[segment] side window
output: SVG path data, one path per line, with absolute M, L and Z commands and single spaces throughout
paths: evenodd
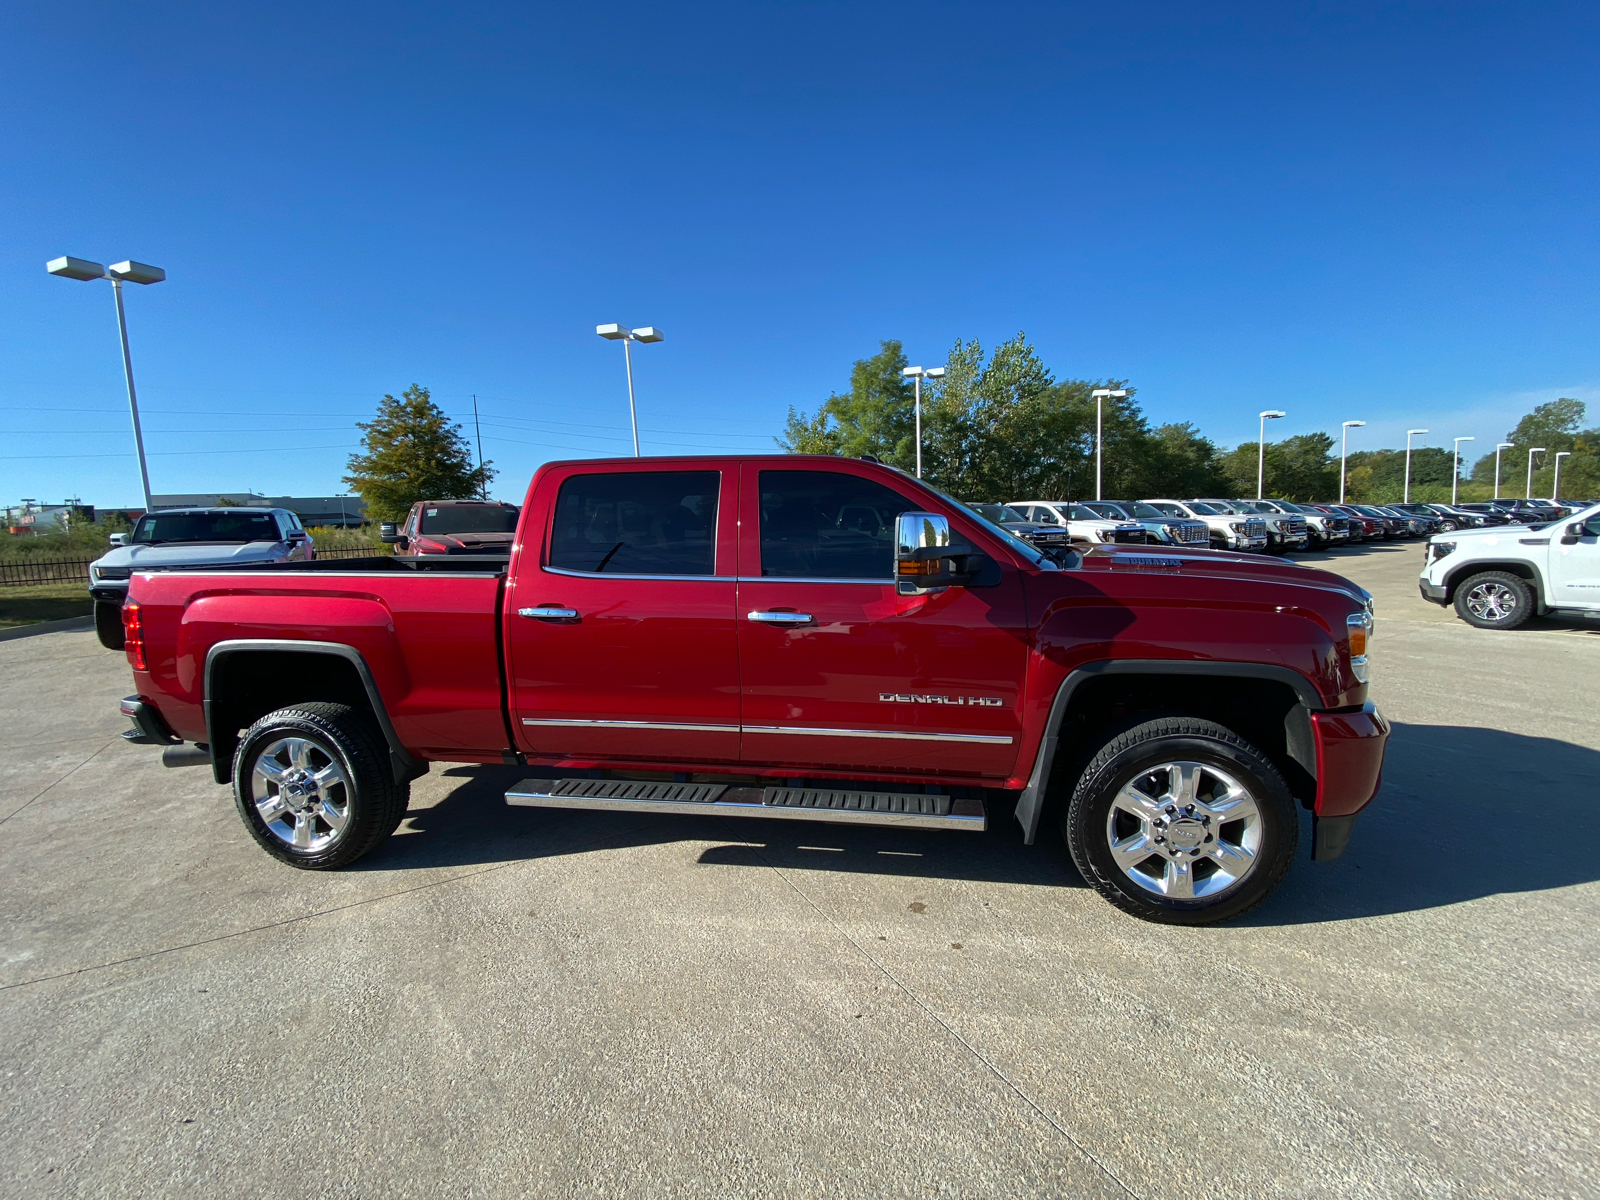
M 1165 515 L 1175 517 L 1182 517 L 1186 515 L 1177 505 L 1168 503 L 1157 503 L 1152 506 Z
M 564 482 L 557 497 L 548 566 L 567 570 L 620 575 L 662 575 L 707 576 L 714 575 L 715 531 L 721 472 L 638 472 L 574 475 Z
M 1033 506 L 1029 514 L 1031 519 L 1041 524 L 1058 525 L 1062 523 L 1059 517 L 1053 509 L 1043 506 Z
M 894 540 L 897 515 L 917 508 L 913 502 L 881 484 L 841 472 L 778 470 L 760 472 L 760 521 L 761 575 L 768 577 L 891 580 L 894 574 Z

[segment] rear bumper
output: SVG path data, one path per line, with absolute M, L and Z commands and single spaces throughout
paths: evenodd
M 181 741 L 165 722 L 160 713 L 153 705 L 136 695 L 124 698 L 119 705 L 121 713 L 132 721 L 133 727 L 123 733 L 123 737 L 134 744 L 173 745 Z
M 1353 819 L 1375 796 L 1381 784 L 1383 759 L 1390 726 L 1370 701 L 1357 711 L 1311 714 L 1317 766 L 1317 790 L 1314 808 L 1314 834 L 1313 859 L 1327 862 L 1343 854 Z

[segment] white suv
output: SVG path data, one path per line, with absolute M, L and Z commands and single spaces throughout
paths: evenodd
M 1225 513 L 1201 501 L 1185 501 L 1166 499 L 1150 499 L 1143 501 L 1167 516 L 1193 518 L 1205 522 L 1210 529 L 1212 548 L 1251 552 L 1260 552 L 1266 549 L 1268 542 L 1266 522 L 1261 516 L 1247 517 Z
M 1008 506 L 1019 511 L 1029 520 L 1042 525 L 1057 527 L 1064 526 L 1073 542 L 1144 544 L 1150 540 L 1144 526 L 1137 521 L 1108 519 L 1079 503 L 1034 500 L 1009 502 Z
M 1479 628 L 1513 629 L 1535 614 L 1600 616 L 1600 505 L 1550 523 L 1488 527 L 1434 535 L 1427 545 L 1427 561 L 1418 583 L 1424 598 L 1440 605 L 1453 604 L 1460 618 Z

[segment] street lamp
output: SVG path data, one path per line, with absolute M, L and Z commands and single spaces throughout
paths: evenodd
M 1264 490 L 1264 438 L 1265 420 L 1270 419 L 1284 418 L 1287 414 L 1281 410 L 1267 410 L 1260 413 L 1260 437 L 1258 451 L 1258 500 L 1263 498 Z
M 634 450 L 636 457 L 641 457 L 629 344 L 633 342 L 651 343 L 664 341 L 664 333 L 653 327 L 643 327 L 631 330 L 616 323 L 597 325 L 596 332 L 600 337 L 610 340 L 623 341 L 626 365 Z
M 1476 439 L 1472 436 L 1454 438 L 1453 470 L 1452 475 L 1452 507 L 1457 503 L 1458 493 L 1460 444 L 1464 441 Z
M 1570 456 L 1571 452 L 1563 451 L 1555 454 L 1554 477 L 1552 489 L 1552 501 L 1559 501 L 1559 480 L 1560 462 L 1562 458 Z
M 126 382 L 146 511 L 153 510 L 153 505 L 139 415 L 126 326 L 122 289 L 123 281 L 146 285 L 162 282 L 167 278 L 163 269 L 129 260 L 114 264 L 107 268 L 96 262 L 65 256 L 47 262 L 47 270 L 50 274 L 69 279 L 87 281 L 109 278 L 113 289 Z
M 1346 480 L 1346 468 L 1348 429 L 1354 427 L 1365 427 L 1366 421 L 1344 421 L 1342 425 L 1341 452 L 1341 469 L 1339 503 L 1343 504 L 1345 500 Z
M 1409 485 L 1411 470 L 1411 458 L 1412 450 L 1411 439 L 1413 435 L 1423 435 L 1431 432 L 1426 429 L 1407 430 L 1407 441 L 1404 483 L 1403 502 L 1409 503 Z
M 1499 500 L 1501 467 L 1501 454 L 1504 449 L 1514 448 L 1514 443 L 1498 443 L 1496 449 L 1494 499 Z
M 1531 484 L 1533 469 L 1533 456 L 1537 453 L 1545 452 L 1547 448 L 1541 447 L 1529 448 L 1528 457 L 1527 481 L 1525 499 L 1531 499 Z
M 918 366 L 903 367 L 903 376 L 914 378 L 915 396 L 914 413 L 915 417 L 916 477 L 920 479 L 922 475 L 921 417 L 921 384 L 923 378 L 937 379 L 945 377 L 946 371 L 945 367 L 925 368 Z
M 1119 399 L 1126 398 L 1128 392 L 1124 389 L 1094 389 L 1091 394 L 1097 401 L 1096 451 L 1096 501 L 1102 499 L 1103 439 L 1103 403 L 1106 398 Z

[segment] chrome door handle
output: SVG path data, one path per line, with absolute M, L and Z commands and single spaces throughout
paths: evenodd
M 580 615 L 576 609 L 551 605 L 538 606 L 518 609 L 518 615 L 523 617 L 552 622 L 574 622 L 578 620 Z
M 752 611 L 747 614 L 747 619 L 754 622 L 774 625 L 797 626 L 811 623 L 813 619 L 811 614 L 786 611 Z

